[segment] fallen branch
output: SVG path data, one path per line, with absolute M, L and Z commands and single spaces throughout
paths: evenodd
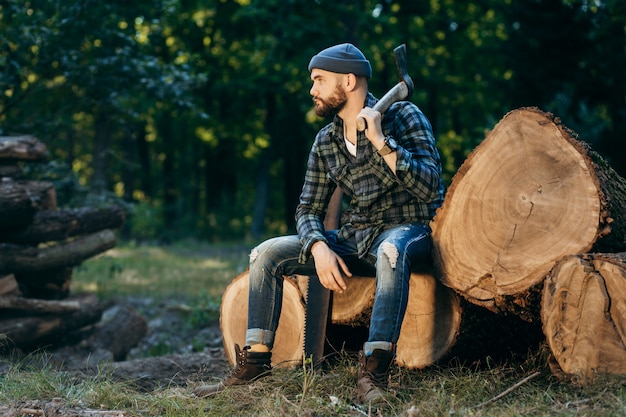
M 128 415 L 125 411 L 112 410 L 104 410 L 82 409 L 84 410 L 71 409 L 71 413 L 68 408 L 67 413 L 77 417 L 124 417 Z M 46 416 L 46 412 L 45 410 L 29 408 L 22 408 L 18 410 L 18 415 L 23 416 Z M 55 409 L 56 416 L 61 414 L 57 414 L 62 410 Z
M 496 396 L 484 402 L 479 404 L 472 408 L 480 408 L 486 405 L 496 401 L 502 398 L 521 386 L 522 385 L 540 375 L 541 373 L 537 371 L 513 385 L 503 392 Z

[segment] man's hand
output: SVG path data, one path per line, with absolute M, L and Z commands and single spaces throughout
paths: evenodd
M 317 275 L 323 287 L 341 293 L 347 288 L 343 275 L 352 276 L 352 275 L 342 258 L 338 256 L 335 252 L 330 249 L 326 243 L 322 241 L 315 242 L 311 249 L 311 253 L 314 259 Z
M 357 117 L 365 119 L 367 123 L 367 127 L 365 131 L 365 135 L 375 148 L 378 150 L 384 146 L 384 141 L 385 137 L 382 131 L 381 122 L 382 117 L 381 113 L 369 107 L 364 107 L 360 112 Z
M 369 107 L 364 107 L 360 112 L 358 116 L 366 120 L 367 126 L 365 133 L 367 138 L 378 152 L 385 144 L 385 137 L 384 137 L 381 125 L 381 113 Z M 394 174 L 396 174 L 397 155 L 396 152 L 392 152 L 382 157 L 386 163 Z

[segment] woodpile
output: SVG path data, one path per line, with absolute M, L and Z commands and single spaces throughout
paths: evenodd
M 432 364 L 450 352 L 457 354 L 478 345 L 487 356 L 498 343 L 497 328 L 524 344 L 536 331 L 551 348 L 555 373 L 580 381 L 588 381 L 598 372 L 625 373 L 626 345 L 625 303 L 626 271 L 623 252 L 626 248 L 626 183 L 604 160 L 552 115 L 535 108 L 521 108 L 508 113 L 472 152 L 457 172 L 432 223 L 434 247 L 434 270 L 432 274 L 412 274 L 410 286 L 411 295 L 397 348 L 397 364 L 410 368 L 422 368 Z M 302 360 L 302 334 L 305 299 L 301 277 L 285 277 L 285 309 L 277 335 L 289 333 L 275 348 L 276 362 L 293 363 Z M 331 322 L 359 326 L 368 323 L 374 291 L 373 278 L 352 278 L 344 295 L 333 294 Z M 233 343 L 243 343 L 247 314 L 241 314 L 242 306 L 247 306 L 247 273 L 243 273 L 224 293 L 221 320 L 225 348 L 232 364 Z
M 46 158 L 46 146 L 33 136 L 0 137 L 0 334 L 3 340 L 3 347 L 30 349 L 46 344 L 50 344 L 71 332 L 99 322 L 104 309 L 93 295 L 69 295 L 73 269 L 87 259 L 114 247 L 116 243 L 114 230 L 122 226 L 125 219 L 124 211 L 119 207 L 94 208 L 88 207 L 65 209 L 58 208 L 55 189 L 52 182 L 26 180 L 22 166 L 26 163 L 43 162 Z
M 442 206 L 432 222 L 436 276 L 469 302 L 499 314 L 515 316 L 542 326 L 549 346 L 556 361 L 565 373 L 580 380 L 589 380 L 598 372 L 623 372 L 623 368 L 613 367 L 610 363 L 623 360 L 626 347 L 624 333 L 610 333 L 607 328 L 621 325 L 622 320 L 608 314 L 607 305 L 619 306 L 625 302 L 624 293 L 616 283 L 626 278 L 624 263 L 597 260 L 606 258 L 591 252 L 621 252 L 626 250 L 626 181 L 554 116 L 534 108 L 523 108 L 509 112 L 471 153 L 453 178 Z M 612 285 L 600 283 L 610 273 Z M 601 353 L 599 347 L 606 343 L 613 347 Z

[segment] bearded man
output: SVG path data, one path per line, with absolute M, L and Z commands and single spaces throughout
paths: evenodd
M 347 290 L 345 276 L 376 276 L 376 288 L 368 338 L 358 356 L 357 401 L 368 404 L 384 397 L 407 304 L 410 272 L 431 261 L 431 243 L 429 223 L 443 200 L 444 189 L 441 177 L 441 164 L 430 122 L 415 104 L 407 101 L 394 103 L 383 115 L 373 109 L 377 100 L 367 89 L 372 74 L 371 65 L 361 51 L 352 44 L 345 43 L 326 48 L 311 58 L 308 68 L 312 84 L 310 91 L 317 115 L 333 119 L 318 132 L 309 155 L 303 187 L 296 212 L 297 235 L 276 237 L 259 244 L 250 254 L 248 323 L 244 349 L 235 344 L 237 363 L 232 373 L 218 384 L 201 386 L 193 391 L 198 397 L 207 397 L 228 387 L 242 385 L 270 374 L 271 354 L 282 305 L 283 277 L 297 274 L 319 279 L 322 286 L 332 291 L 341 292 Z M 323 223 L 331 196 L 338 186 L 351 202 L 347 218 L 338 230 L 325 230 Z M 365 119 L 367 127 L 362 133 L 357 130 L 357 118 Z

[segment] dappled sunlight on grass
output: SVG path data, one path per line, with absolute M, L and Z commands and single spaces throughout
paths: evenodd
M 234 247 L 199 245 L 188 246 L 123 246 L 117 247 L 87 261 L 75 268 L 72 286 L 73 290 L 79 292 L 84 291 L 95 292 L 101 296 L 130 295 L 165 297 L 169 295 L 178 295 L 194 297 L 205 296 L 212 298 L 219 298 L 226 287 L 236 275 L 245 270 L 248 260 L 248 248 L 238 246 Z

